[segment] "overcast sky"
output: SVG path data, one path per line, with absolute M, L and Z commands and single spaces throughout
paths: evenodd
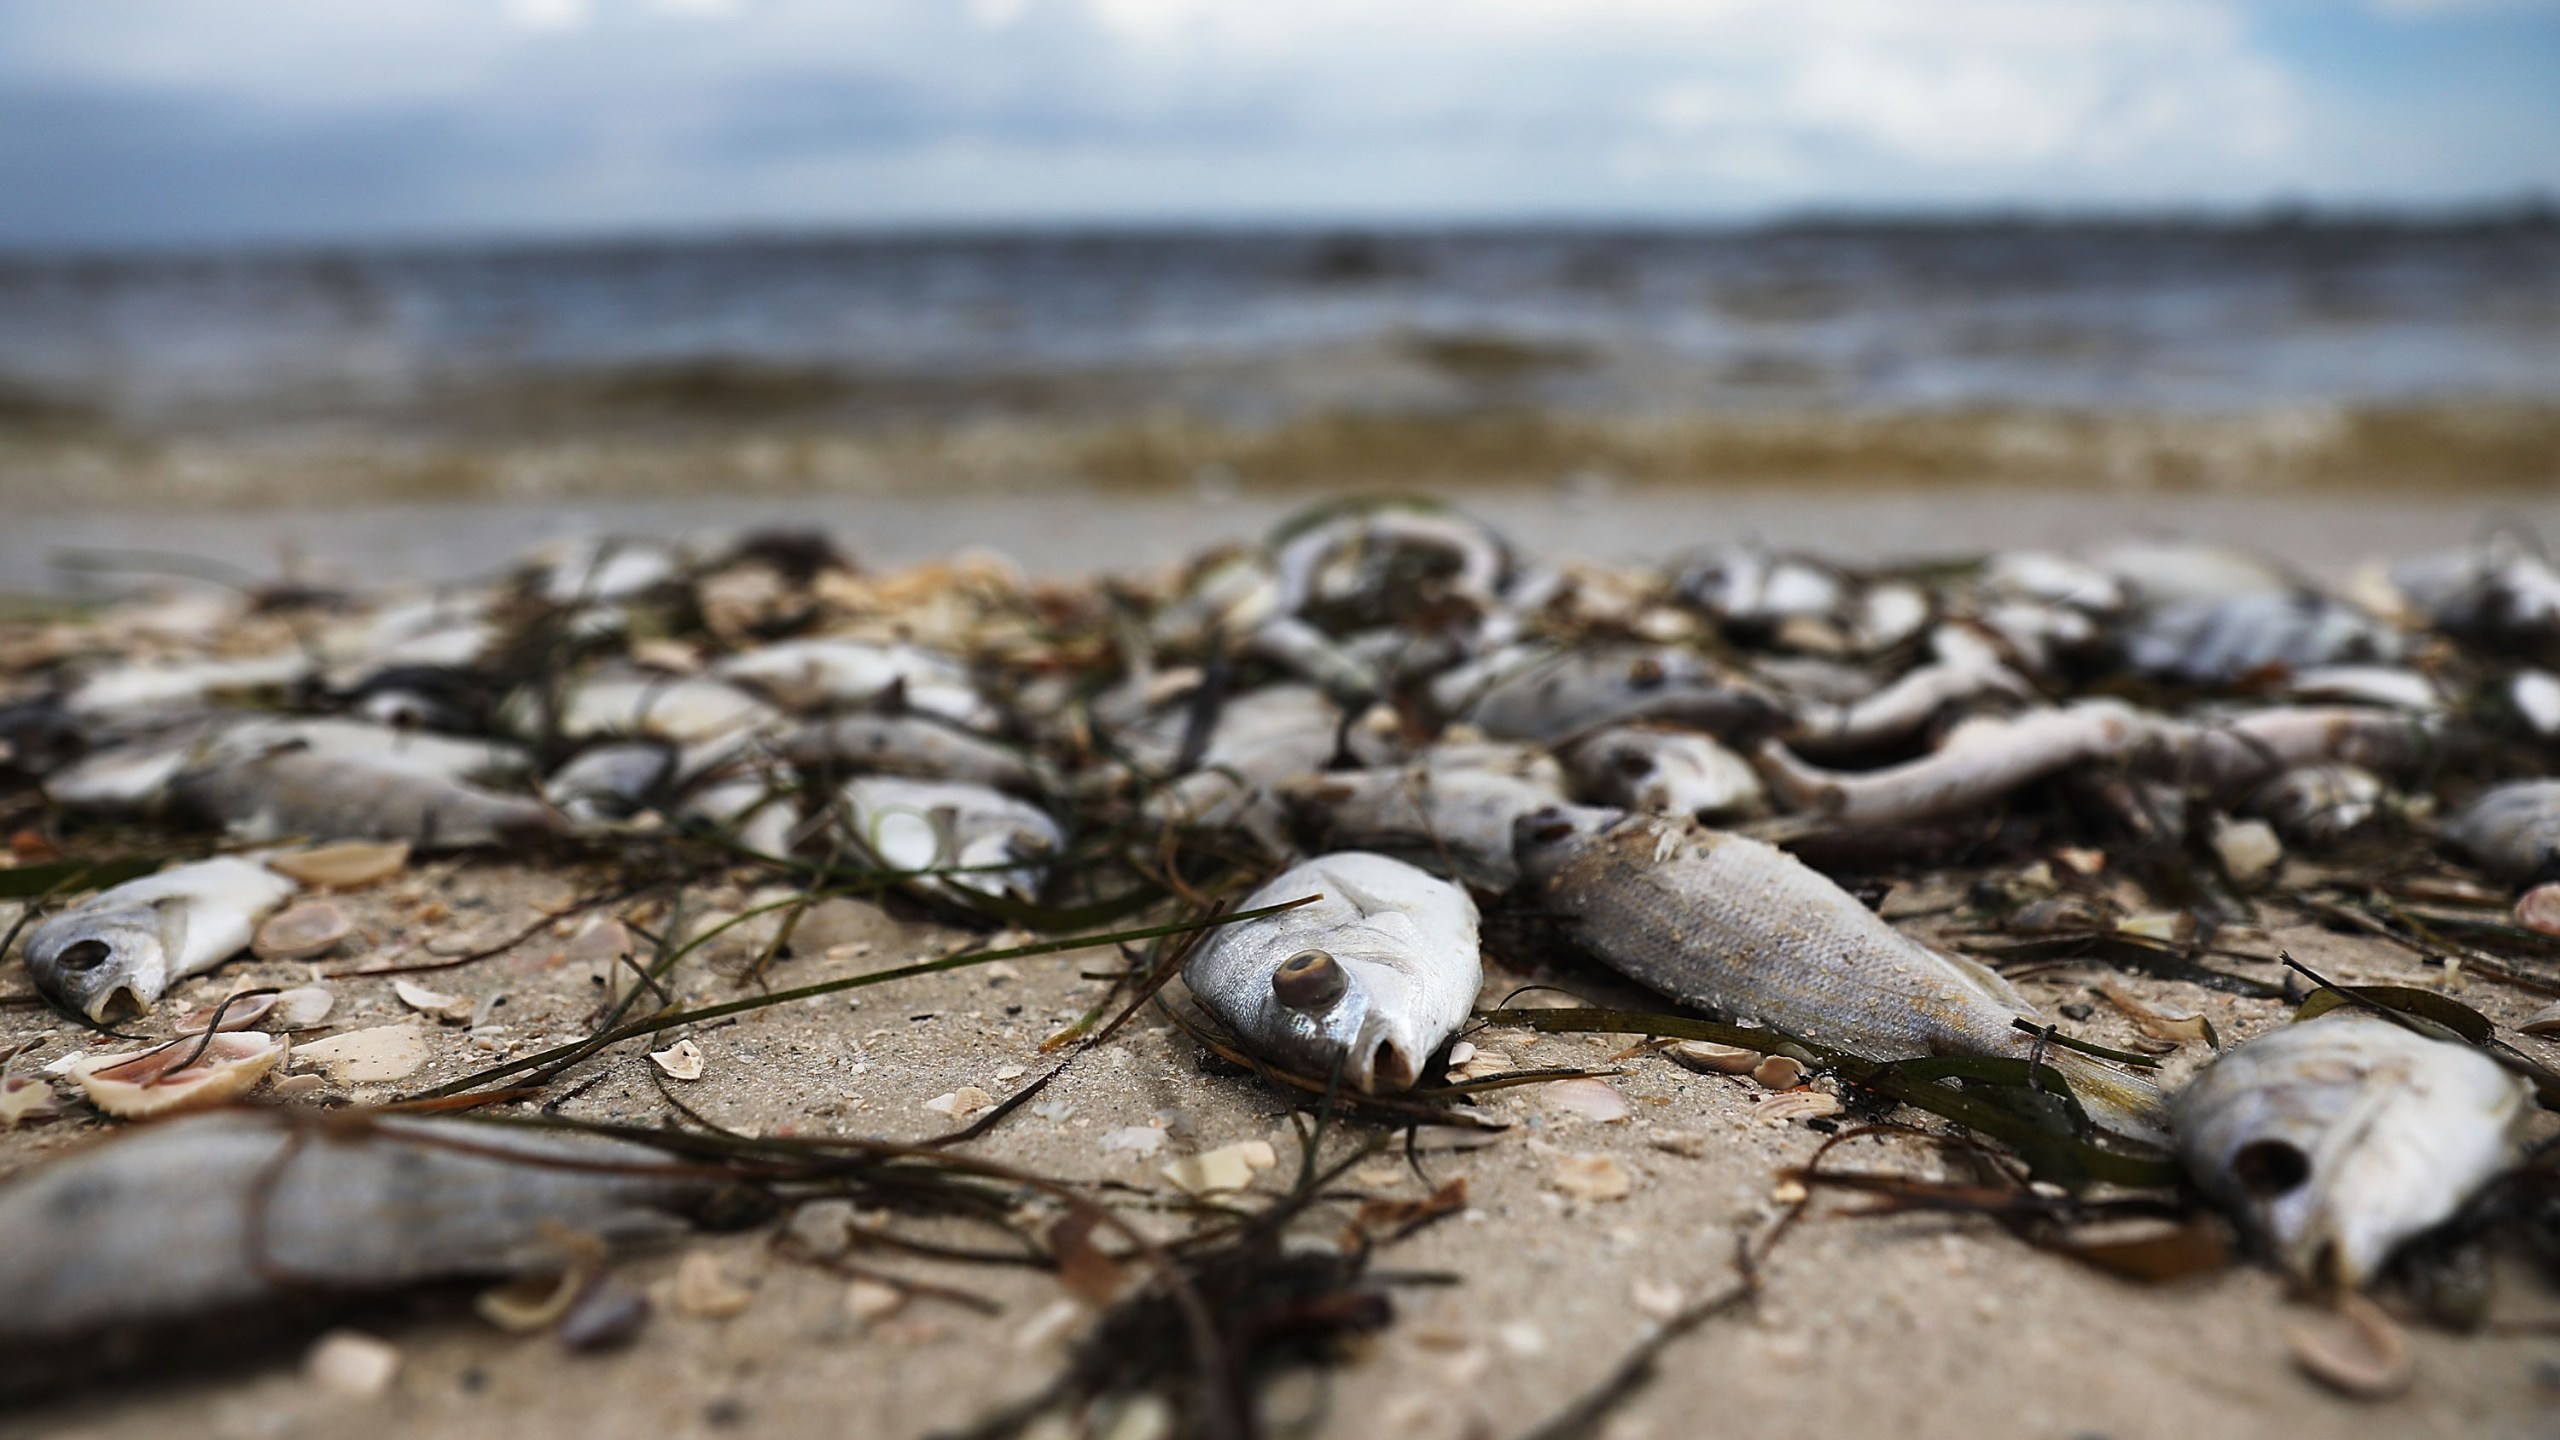
M 709 231 L 879 224 L 1747 217 L 1800 208 L 2247 206 L 2278 200 L 2405 206 L 2560 194 L 2560 0 L 0 0 L 0 245 L 38 246 Z

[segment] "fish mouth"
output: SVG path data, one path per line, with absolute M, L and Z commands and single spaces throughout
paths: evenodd
M 120 1020 L 141 1018 L 149 1013 L 150 1007 L 131 983 L 118 983 L 92 999 L 87 1006 L 88 1017 L 94 1023 L 108 1025 Z
M 1346 1065 L 1347 1076 L 1362 1093 L 1371 1094 L 1409 1089 L 1419 1080 L 1425 1056 L 1403 1036 L 1383 1025 L 1365 1026 L 1353 1041 Z

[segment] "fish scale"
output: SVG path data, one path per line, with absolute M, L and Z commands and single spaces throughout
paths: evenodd
M 2025 1056 L 2033 1044 L 2012 1022 L 2037 1014 L 1989 969 L 1933 950 L 1904 935 L 1827 878 L 1772 845 L 1689 822 L 1573 807 L 1523 820 L 1520 862 L 1548 910 L 1569 918 L 1581 943 L 1604 963 L 1675 1000 L 1756 1021 L 1797 1038 L 1824 1041 L 1877 1061 L 1962 1054 Z M 2065 1071 L 2094 1119 L 2144 1139 L 2158 1135 L 2157 1098 L 2147 1085 L 2062 1051 L 2045 1058 Z

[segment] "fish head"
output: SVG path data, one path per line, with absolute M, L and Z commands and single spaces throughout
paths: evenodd
M 1036 902 L 1045 876 L 1044 865 L 1056 848 L 1052 838 L 1028 826 L 984 832 L 963 840 L 953 860 L 958 871 L 951 881 L 974 889 L 1000 891 L 1026 903 Z
M 119 1013 L 144 1013 L 168 988 L 174 941 L 165 931 L 162 911 L 148 904 L 65 913 L 39 926 L 29 935 L 24 952 L 29 974 L 40 991 L 57 1004 L 102 1025 Z
M 1515 820 L 1513 828 L 1514 853 L 1525 881 L 1542 886 L 1586 849 L 1588 842 L 1626 817 L 1625 812 L 1609 808 L 1566 805 L 1541 806 Z
M 2358 1288 L 2373 1278 L 2403 1241 L 2452 1217 L 2472 1190 L 2511 1163 L 2513 1126 L 2530 1096 L 2526 1086 L 2491 1060 L 2460 1045 L 2424 1039 L 2385 1021 L 2340 1015 L 2289 1027 L 2217 1062 L 2172 1111 L 2189 1164 L 2289 1271 L 2305 1280 Z
M 1264 957 L 1265 991 L 1257 1007 L 1261 1041 L 1275 1053 L 1292 1056 L 1314 1073 L 1328 1073 L 1338 1061 L 1344 1082 L 1365 1094 L 1406 1089 L 1416 1083 L 1437 1039 L 1424 1035 L 1419 981 L 1410 958 L 1391 936 L 1336 934 L 1321 944 L 1301 945 Z

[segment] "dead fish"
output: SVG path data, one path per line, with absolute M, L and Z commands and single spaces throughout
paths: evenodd
M 2253 554 L 2228 547 L 2181 541 L 2133 541 L 2102 548 L 2089 557 L 2092 564 L 2116 578 L 2146 605 L 2163 606 L 2293 592 L 2299 588 L 2280 568 Z
M 169 784 L 170 807 L 179 815 L 220 827 L 235 837 L 255 841 L 297 837 L 319 840 L 401 840 L 420 850 L 473 848 L 556 833 L 565 828 L 561 818 L 540 801 L 379 765 L 373 761 L 286 748 L 248 758 L 215 761 L 184 771 Z
M 611 667 L 570 684 L 558 698 L 557 715 L 550 717 L 561 739 L 583 740 L 607 737 L 650 739 L 682 745 L 695 744 L 770 726 L 779 716 L 774 707 L 734 685 L 706 676 L 671 676 Z M 499 719 L 514 734 L 538 738 L 546 734 L 545 696 L 539 688 L 529 686 L 508 698 Z
M 2369 1280 L 2400 1242 L 2450 1217 L 2470 1195 L 2514 1161 L 2514 1128 L 2526 1110 L 2529 1086 L 2485 1055 L 2464 1045 L 2428 1039 L 2380 1016 L 2344 1009 L 2275 1030 L 2223 1055 L 2171 1100 L 2181 1156 L 2199 1186 L 2244 1222 L 2296 1276 L 2357 1287 Z
M 0 1191 L 0 1349 L 16 1352 L 97 1340 L 107 1334 L 456 1277 L 505 1275 L 564 1263 L 563 1236 L 627 1243 L 679 1233 L 683 1214 L 711 1196 L 710 1182 L 670 1173 L 664 1153 L 614 1140 L 444 1119 L 374 1119 L 353 1125 L 234 1111 L 150 1125 L 31 1169 Z
M 220 695 L 291 688 L 316 674 L 317 664 L 310 655 L 298 648 L 250 658 L 128 663 L 94 673 L 77 685 L 64 697 L 65 707 L 75 715 L 94 717 L 131 717 L 151 711 L 186 710 Z
M 1246 653 L 1265 659 L 1316 685 L 1345 706 L 1364 707 L 1385 691 L 1385 676 L 1378 666 L 1352 652 L 1315 626 L 1295 616 L 1277 616 L 1256 627 L 1245 640 Z
M 208 971 L 249 947 L 259 921 L 297 891 L 294 882 L 249 859 L 222 857 L 167 869 L 105 890 L 36 924 L 26 936 L 21 952 L 34 986 L 52 1002 L 101 1024 L 119 1007 L 146 1013 L 176 979 Z
M 1753 814 L 1765 806 L 1762 785 L 1749 762 L 1708 736 L 1690 731 L 1644 726 L 1606 728 L 1568 749 L 1565 759 L 1582 798 L 1590 802 L 1654 814 L 1687 814 L 1709 823 Z
M 724 657 L 711 668 L 718 678 L 754 686 L 790 707 L 865 706 L 915 710 L 979 729 L 992 729 L 1001 719 L 976 688 L 965 665 L 953 657 L 912 644 L 867 642 L 841 638 L 816 638 L 782 642 Z
M 628 819 L 658 799 L 673 780 L 679 752 L 670 744 L 646 741 L 608 742 L 588 747 L 557 768 L 543 783 L 543 797 L 573 823 L 587 824 Z
M 2560 779 L 2519 780 L 2493 786 L 2456 812 L 2445 824 L 2447 840 L 2491 875 L 2520 884 L 2543 878 L 2560 870 Z
M 204 746 L 208 758 L 219 759 L 249 756 L 289 747 L 324 757 L 360 760 L 374 767 L 442 780 L 502 783 L 520 778 L 531 770 L 532 758 L 523 748 L 502 742 L 467 739 L 372 722 L 321 716 L 224 718 Z
M 2273 706 L 2204 721 L 2162 720 L 2148 737 L 2148 763 L 2165 779 L 2226 794 L 2240 792 L 2299 766 L 2324 763 L 2349 764 L 2383 775 L 2404 775 L 2444 755 L 2449 735 L 2443 717 L 2392 712 L 2354 706 Z
M 1768 625 L 1790 617 L 1836 618 L 1845 615 L 1853 582 L 1834 569 L 1803 557 L 1774 553 L 1754 547 L 1737 546 L 1708 555 L 1683 567 L 1676 586 L 1681 594 L 1731 625 Z
M 1415 1083 L 1425 1064 L 1467 1019 L 1482 982 L 1477 908 L 1463 889 L 1386 855 L 1344 850 L 1293 866 L 1245 900 L 1247 910 L 1317 894 L 1314 904 L 1217 929 L 1186 964 L 1185 981 L 1204 1006 L 1252 1050 L 1305 1075 L 1328 1075 L 1339 1063 L 1345 1081 L 1364 1093 L 1405 1089 Z
M 966 730 L 924 716 L 858 713 L 812 722 L 784 734 L 776 747 L 792 764 L 807 770 L 888 774 L 971 783 L 1017 793 L 1038 794 L 1055 789 L 1054 782 L 1035 759 L 1015 749 Z
M 1885 686 L 1846 704 L 1803 704 L 1787 739 L 1796 750 L 1818 753 L 1856 752 L 1890 744 L 1916 733 L 1949 709 L 1985 698 L 2032 701 L 2038 697 L 2031 684 L 1999 661 L 1992 647 L 1962 631 L 1949 630 L 1948 635 L 1969 637 L 1949 642 L 1958 657 L 1937 659 L 1912 669 Z
M 1192 770 L 1149 794 L 1144 811 L 1155 822 L 1207 828 L 1239 828 L 1274 846 L 1279 838 L 1281 811 L 1275 791 L 1285 781 L 1324 769 L 1346 737 L 1341 710 L 1317 688 L 1301 685 L 1275 685 L 1233 698 L 1221 708 L 1209 740 Z M 1184 713 L 1170 716 L 1132 751 L 1170 763 L 1179 747 Z
M 1518 818 L 1564 800 L 1562 769 L 1542 751 L 1520 746 L 1453 745 L 1437 747 L 1415 762 L 1403 766 L 1321 772 L 1284 782 L 1277 790 L 1305 833 L 1320 839 L 1322 849 L 1349 848 L 1387 853 L 1424 869 L 1496 893 L 1509 890 L 1519 879 L 1512 837 Z
M 2196 684 L 2222 684 L 2274 667 L 2297 670 L 2355 664 L 2387 663 L 2398 659 L 2403 648 L 2399 632 L 2356 607 L 2321 596 L 2304 594 L 2254 594 L 2165 606 L 2140 621 L 2126 637 L 2126 662 L 2137 673 Z
M 1733 741 L 1747 742 L 1785 723 L 1783 713 L 1773 698 L 1741 678 L 1727 675 L 1693 652 L 1675 647 L 1620 644 L 1528 653 L 1475 700 L 1467 718 L 1488 736 L 1556 745 L 1605 726 L 1645 719 L 1676 721 Z
M 535 582 L 540 597 L 554 605 L 579 605 L 620 602 L 676 581 L 681 573 L 679 559 L 671 549 L 653 542 L 619 539 L 578 539 L 551 546 Z
M 2041 1019 L 1999 975 L 1978 963 L 1936 951 L 1902 934 L 1830 880 L 1774 846 L 1684 820 L 1570 806 L 1525 818 L 1518 839 L 1523 878 L 1545 910 L 1565 918 L 1581 946 L 1608 966 L 1669 997 L 1880 1061 L 1942 1055 L 2026 1056 L 2034 1044 L 2012 1022 Z M 2063 1072 L 2092 1119 L 2114 1131 L 2147 1141 L 2162 1137 L 2158 1098 L 2147 1083 L 2068 1051 L 2048 1050 L 2045 1059 Z
M 1356 503 L 1352 509 L 1283 523 L 1271 561 L 1278 585 L 1277 611 L 1284 615 L 1349 611 L 1372 623 L 1387 617 L 1393 609 L 1439 597 L 1461 600 L 1480 612 L 1492 609 L 1509 564 L 1507 546 L 1491 529 L 1463 514 L 1436 505 L 1392 501 Z
M 2066 606 L 2097 614 L 2113 614 L 2127 605 L 2126 586 L 2117 576 L 2097 566 L 2048 551 L 2019 550 L 1996 554 L 1987 559 L 1977 582 L 1985 592 L 1997 596 Z
M 982 785 L 870 775 L 849 781 L 840 790 L 853 839 L 878 864 L 895 871 L 959 869 L 968 873 L 922 876 L 911 882 L 912 888 L 961 900 L 992 894 L 1035 902 L 1046 879 L 1046 866 L 1064 846 L 1064 834 L 1045 810 Z
M 2290 842 L 2317 848 L 2336 844 L 2374 818 L 2389 793 L 2383 781 L 2369 771 L 2347 764 L 2316 764 L 2290 768 L 2251 793 L 2239 806 L 2241 813 L 2268 821 Z
M 1888 824 L 1932 820 L 1974 811 L 2027 784 L 2079 764 L 2126 756 L 2151 733 L 2154 718 L 2112 700 L 2091 700 L 2007 718 L 1970 721 L 1956 727 L 1934 753 L 1903 764 L 1859 772 L 1829 771 L 1805 763 L 1776 740 L 1763 744 L 1755 759 L 1772 792 L 1786 807 L 1851 823 Z
M 2530 640 L 2560 632 L 2560 569 L 2503 536 L 2490 544 L 2404 559 L 2388 568 L 2386 585 L 2407 608 L 2442 630 L 2497 640 Z

